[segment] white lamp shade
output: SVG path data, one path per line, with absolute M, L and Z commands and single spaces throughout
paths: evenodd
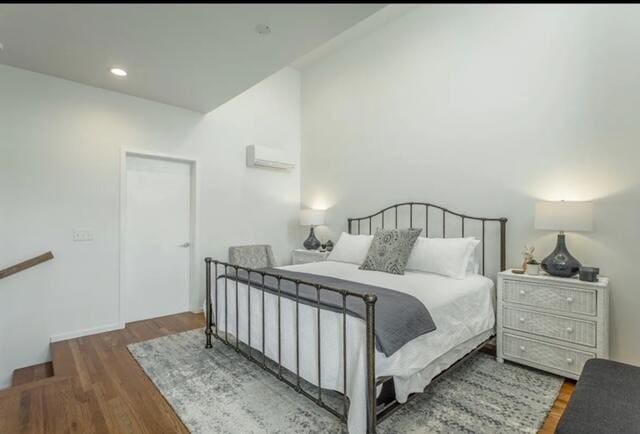
M 541 201 L 536 203 L 535 216 L 535 228 L 542 230 L 573 231 L 581 231 L 590 232 L 593 228 L 593 202 L 565 201 Z
M 324 210 L 306 209 L 302 209 L 304 210 L 300 210 L 300 215 L 299 217 L 300 221 L 300 225 L 304 226 L 308 226 L 323 225 L 325 222 L 325 214 Z

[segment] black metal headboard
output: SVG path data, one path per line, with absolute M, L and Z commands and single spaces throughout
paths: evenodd
M 365 234 L 367 229 L 369 234 L 373 234 L 373 222 L 375 218 L 380 220 L 378 228 L 385 228 L 385 213 L 392 210 L 394 227 L 398 229 L 399 223 L 399 210 L 404 211 L 408 210 L 408 228 L 419 227 L 414 225 L 417 221 L 416 215 L 418 211 L 424 209 L 424 216 L 420 219 L 420 223 L 424 222 L 424 235 L 429 237 L 429 224 L 431 219 L 429 210 L 432 209 L 438 210 L 438 215 L 441 211 L 441 231 L 437 231 L 444 237 L 447 237 L 447 217 L 449 216 L 450 228 L 451 226 L 451 217 L 455 218 L 454 223 L 460 222 L 456 231 L 456 236 L 466 237 L 465 221 L 480 222 L 481 226 L 482 262 L 482 274 L 485 275 L 485 265 L 486 239 L 487 223 L 499 223 L 499 266 L 501 271 L 506 270 L 506 228 L 507 218 L 502 217 L 498 218 L 477 217 L 466 215 L 449 210 L 441 206 L 422 202 L 407 202 L 392 205 L 368 216 L 360 217 L 348 218 L 348 232 L 351 234 L 361 234 L 362 222 L 368 221 L 365 230 Z

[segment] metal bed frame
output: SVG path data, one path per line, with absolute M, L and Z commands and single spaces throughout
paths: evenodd
M 376 394 L 377 387 L 383 385 L 383 390 L 389 385 L 393 386 L 392 377 L 376 378 L 375 367 L 375 305 L 378 298 L 373 294 L 359 294 L 344 289 L 310 283 L 297 279 L 291 279 L 272 273 L 231 264 L 206 257 L 205 261 L 206 265 L 206 348 L 212 348 L 212 337 L 216 338 L 262 368 L 346 423 L 349 403 L 346 393 L 347 377 L 347 335 L 346 331 L 347 297 L 354 297 L 361 300 L 365 305 L 365 325 L 367 404 L 367 433 L 375 433 L 377 424 L 392 413 L 401 405 L 394 399 L 389 402 L 380 402 Z M 342 324 L 343 344 L 342 349 L 343 389 L 342 398 L 343 406 L 342 413 L 323 400 L 321 376 L 321 336 L 320 311 L 323 307 L 320 295 L 322 290 L 339 294 L 342 298 Z M 374 218 L 381 216 L 381 228 L 385 228 L 385 213 L 394 209 L 394 227 L 398 229 L 398 208 L 409 207 L 409 227 L 414 227 L 414 207 L 425 207 L 425 236 L 429 236 L 429 209 L 434 208 L 442 213 L 442 237 L 446 237 L 446 225 L 447 215 L 461 219 L 461 236 L 465 237 L 465 220 L 480 221 L 482 225 L 481 243 L 482 247 L 482 274 L 485 275 L 485 227 L 487 223 L 499 223 L 500 272 L 505 269 L 506 247 L 506 218 L 496 218 L 476 217 L 454 212 L 440 206 L 423 202 L 407 202 L 392 205 L 366 217 L 348 218 L 348 232 L 353 235 L 357 227 L 357 234 L 361 234 L 361 223 L 368 220 L 368 233 L 372 235 L 372 223 Z M 299 342 L 299 288 L 301 284 L 316 288 L 317 330 L 318 343 L 317 348 L 318 374 L 317 396 L 312 395 L 301 386 Z M 283 376 L 281 335 L 281 283 L 284 279 L 295 284 L 296 290 L 295 302 L 296 364 L 295 382 Z M 248 342 L 241 346 L 239 337 L 234 337 L 230 342 L 227 330 L 228 308 L 229 274 L 237 276 L 239 271 L 247 272 L 247 306 Z M 277 295 L 278 351 L 277 361 L 267 358 L 265 350 L 265 287 L 265 276 L 277 280 L 277 291 L 266 291 Z M 251 274 L 257 274 L 261 280 L 262 302 L 262 352 L 251 347 Z M 214 320 L 213 301 L 216 307 L 215 318 L 218 318 L 218 298 L 219 286 L 223 286 L 225 297 L 224 309 L 225 315 L 225 323 L 224 334 L 219 332 Z M 235 278 L 235 332 L 239 334 L 238 278 Z M 482 346 L 483 343 L 439 375 L 452 370 Z M 217 275 L 219 266 L 224 268 L 224 276 Z M 277 369 L 269 366 L 267 360 L 277 365 Z M 212 290 L 212 264 L 214 268 L 213 291 Z M 224 280 L 224 285 L 218 285 L 219 278 Z

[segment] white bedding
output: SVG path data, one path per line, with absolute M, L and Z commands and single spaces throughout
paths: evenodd
M 398 402 L 405 402 L 410 393 L 422 391 L 434 377 L 489 336 L 494 325 L 493 282 L 484 276 L 471 275 L 462 280 L 427 273 L 407 271 L 403 276 L 374 271 L 359 270 L 357 265 L 330 261 L 281 267 L 289 270 L 330 276 L 388 288 L 413 295 L 427 307 L 436 325 L 437 330 L 410 341 L 389 357 L 376 351 L 376 377 L 393 376 Z M 347 384 L 346 393 L 350 400 L 348 423 L 349 432 L 353 434 L 366 432 L 366 377 L 365 325 L 362 320 L 347 315 Z M 323 388 L 343 392 L 342 357 L 342 314 L 321 310 L 321 384 Z M 317 386 L 317 310 L 301 303 L 299 307 L 300 375 L 306 380 Z M 281 301 L 282 366 L 296 373 L 295 302 L 283 297 Z M 278 361 L 277 314 L 277 296 L 265 292 L 265 353 L 273 360 Z M 251 347 L 262 350 L 262 290 L 251 288 Z M 238 283 L 239 335 L 241 342 L 248 343 L 247 286 Z M 235 335 L 235 282 L 229 279 L 227 288 L 228 298 L 226 327 L 229 333 Z M 218 282 L 218 331 L 225 332 L 224 294 L 224 279 Z

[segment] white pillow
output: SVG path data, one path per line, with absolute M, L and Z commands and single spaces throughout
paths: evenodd
M 373 239 L 373 235 L 353 235 L 343 232 L 340 236 L 333 249 L 327 259 L 330 261 L 345 262 L 360 265 L 364 262 Z
M 415 244 L 407 264 L 406 270 L 421 271 L 439 274 L 458 279 L 462 279 L 466 277 L 472 254 L 480 241 L 472 237 L 466 238 L 431 238 L 419 237 Z

